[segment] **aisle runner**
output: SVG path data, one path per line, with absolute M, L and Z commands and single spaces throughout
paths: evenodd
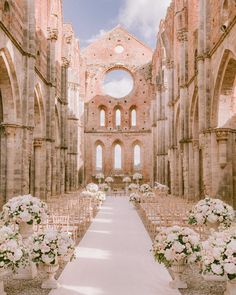
M 155 262 L 150 251 L 152 243 L 137 213 L 127 198 L 113 197 L 108 198 L 87 232 L 76 251 L 77 253 L 77 259 L 71 263 L 68 264 L 59 279 L 61 286 L 59 289 L 51 291 L 49 295 L 153 295 L 180 295 L 178 291 L 173 290 L 168 287 L 168 283 L 171 279 L 169 274 L 166 269 Z

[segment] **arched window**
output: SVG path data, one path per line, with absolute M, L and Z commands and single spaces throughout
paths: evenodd
M 100 125 L 101 127 L 105 127 L 106 123 L 105 116 L 105 111 L 106 110 L 102 109 L 100 111 Z
M 114 150 L 114 168 L 117 169 L 121 169 L 122 167 L 122 151 L 121 146 L 120 144 L 116 144 Z
M 115 112 L 115 125 L 116 127 L 121 126 L 121 113 L 120 109 L 117 109 Z
M 96 170 L 102 170 L 103 168 L 103 149 L 101 145 L 98 145 L 96 148 Z
M 135 109 L 132 109 L 131 114 L 131 126 L 134 127 L 136 126 L 137 122 L 137 114 Z
M 139 145 L 138 144 L 134 146 L 134 169 L 139 170 L 141 167 L 141 149 Z

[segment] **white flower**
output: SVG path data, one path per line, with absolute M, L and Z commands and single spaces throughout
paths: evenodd
M 229 274 L 236 274 L 236 264 L 234 263 L 225 263 L 224 266 L 225 271 Z
M 207 220 L 211 223 L 216 223 L 218 220 L 218 216 L 212 213 L 207 217 Z
M 23 255 L 23 253 L 21 249 L 16 249 L 13 255 L 14 255 L 14 260 L 17 261 L 21 259 Z
M 21 221 L 28 222 L 31 220 L 31 214 L 30 214 L 26 211 L 24 211 L 20 213 L 20 218 L 23 220 Z
M 214 263 L 212 263 L 211 266 L 211 268 L 214 274 L 215 273 L 217 275 L 223 275 L 223 270 L 222 266 Z
M 56 258 L 52 257 L 51 257 L 47 255 L 43 254 L 42 257 L 42 261 L 46 264 L 51 264 L 49 263 L 54 262 L 52 261 Z

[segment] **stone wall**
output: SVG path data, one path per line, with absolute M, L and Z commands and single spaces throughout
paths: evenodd
M 13 1 L 6 1 L 0 0 L 0 7 L 0 128 L 0 198 L 1 204 L 15 195 L 31 193 L 36 196 L 46 199 L 53 195 L 75 190 L 79 187 L 78 178 L 80 161 L 78 161 L 79 146 L 78 131 L 79 122 L 83 115 L 79 110 L 79 105 L 75 105 L 76 97 L 79 97 L 79 64 L 80 52 L 78 43 L 70 26 L 63 24 L 61 5 L 61 1 L 57 0 L 50 1 L 44 0 L 29 1 L 25 0 Z M 76 57 L 77 64 L 72 56 Z
M 157 171 L 163 170 L 168 167 L 165 180 L 162 175 L 157 176 L 157 180 L 163 180 L 170 185 L 172 194 L 183 196 L 190 199 L 200 199 L 206 194 L 213 196 L 219 196 L 235 206 L 236 202 L 235 195 L 236 191 L 235 180 L 236 167 L 235 158 L 235 122 L 236 46 L 235 42 L 236 28 L 236 10 L 235 1 L 228 0 L 224 1 L 215 1 L 197 0 L 195 1 L 173 1 L 168 9 L 166 17 L 161 23 L 158 35 L 158 41 L 153 60 L 153 79 L 156 83 L 156 113 L 159 113 L 163 103 L 159 95 L 166 95 L 165 122 L 166 130 L 165 144 L 166 148 L 165 152 L 168 156 L 161 162 L 157 160 Z M 162 143 L 157 141 L 158 148 Z M 157 136 L 161 132 L 157 130 Z
M 145 181 L 152 181 L 153 170 L 152 163 L 152 154 L 153 150 L 152 141 L 152 128 L 151 111 L 153 91 L 151 81 L 151 69 L 150 64 L 152 57 L 152 50 L 147 47 L 134 37 L 122 28 L 118 26 L 99 40 L 95 42 L 82 51 L 82 55 L 86 63 L 86 86 L 85 99 L 86 103 L 85 116 L 85 170 L 86 182 L 93 180 L 93 176 L 98 172 L 96 168 L 96 147 L 100 144 L 103 148 L 103 164 L 102 171 L 106 176 L 111 175 L 118 175 L 121 179 L 125 175 L 131 175 L 135 172 L 133 160 L 134 158 L 134 147 L 136 143 L 141 146 L 141 166 L 138 170 L 143 174 Z M 134 88 L 127 96 L 118 99 L 105 94 L 102 87 L 103 80 L 106 73 L 114 69 L 123 69 L 131 73 L 134 80 Z M 114 147 L 116 143 L 120 144 L 122 148 L 122 169 L 118 170 L 114 169 Z M 122 118 L 120 127 L 115 126 L 115 111 L 120 108 Z M 100 126 L 100 109 L 104 109 L 106 118 L 106 122 L 105 126 Z M 137 115 L 137 122 L 136 126 L 131 126 L 131 112 L 135 108 Z M 117 53 L 115 51 L 116 46 L 123 46 L 123 53 Z

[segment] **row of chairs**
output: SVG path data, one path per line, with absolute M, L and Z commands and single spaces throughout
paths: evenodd
M 92 198 L 86 197 L 80 197 L 80 192 L 76 192 L 78 193 L 68 194 L 57 198 L 53 198 L 48 201 L 48 207 L 49 215 L 46 221 L 37 228 L 40 229 L 51 228 L 64 231 L 69 233 L 76 243 L 80 239 L 81 239 L 91 223 L 93 218 L 96 214 L 98 210 L 98 201 Z
M 163 197 L 163 195 L 156 193 L 154 197 L 141 197 L 140 202 L 138 205 L 139 213 L 142 220 L 152 240 L 154 239 L 158 232 L 161 227 L 168 227 L 176 225 L 182 226 L 191 227 L 188 223 L 188 215 L 194 203 L 177 197 L 174 197 L 170 195 Z M 205 226 L 192 226 L 194 230 L 197 231 L 202 239 L 205 239 L 209 233 L 209 232 Z

